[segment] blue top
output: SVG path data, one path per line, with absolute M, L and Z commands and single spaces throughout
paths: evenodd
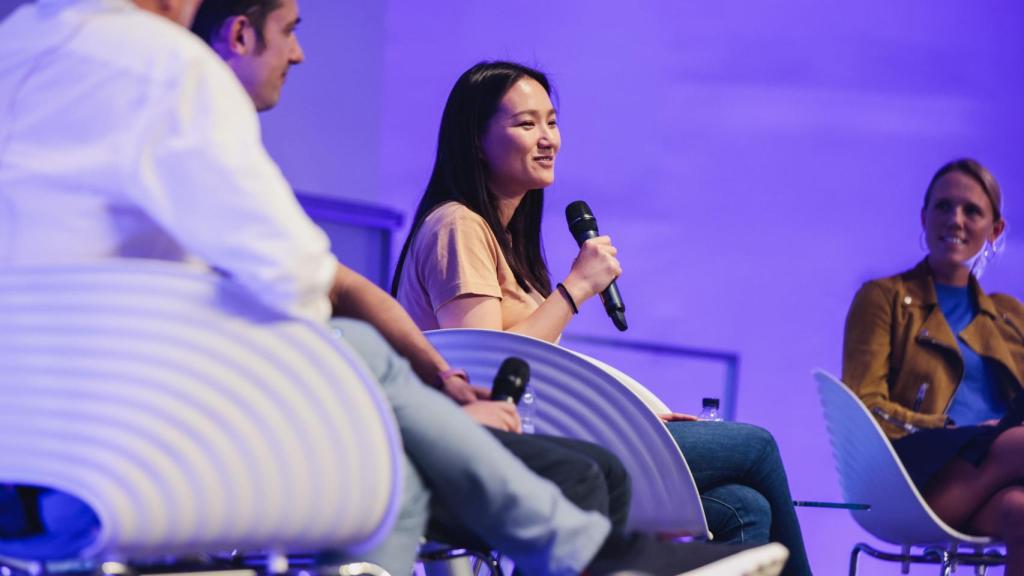
M 1006 411 L 1007 403 L 995 384 L 988 361 L 981 357 L 970 348 L 959 335 L 971 322 L 977 314 L 977 307 L 969 291 L 969 287 L 950 286 L 935 283 L 940 308 L 953 332 L 957 337 L 957 342 L 964 365 L 964 372 L 962 380 L 951 401 L 947 415 L 958 425 L 975 425 L 987 420 L 1001 418 Z

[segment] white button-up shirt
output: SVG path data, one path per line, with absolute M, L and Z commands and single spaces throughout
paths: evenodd
M 255 107 L 228 67 L 200 40 L 179 25 L 139 9 L 126 0 L 43 0 L 20 8 L 0 25 L 0 264 L 67 264 L 109 258 L 144 258 L 201 262 L 232 278 L 275 309 L 321 321 L 329 315 L 328 293 L 337 265 L 325 234 L 305 215 L 275 163 L 262 146 Z

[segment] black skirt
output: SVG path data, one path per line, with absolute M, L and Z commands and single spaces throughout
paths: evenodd
M 964 426 L 966 427 L 926 429 L 910 434 L 893 442 L 893 447 L 918 490 L 923 491 L 936 474 L 957 457 L 978 467 L 984 460 L 992 444 L 1002 431 L 997 426 Z
M 997 425 L 980 425 L 946 428 L 925 429 L 910 434 L 893 442 L 893 446 L 916 487 L 923 492 L 933 478 L 949 463 L 958 458 L 979 467 L 986 458 L 993 442 L 1007 429 L 1021 424 L 1024 419 L 1024 394 L 1018 394 L 1011 403 L 1007 412 Z

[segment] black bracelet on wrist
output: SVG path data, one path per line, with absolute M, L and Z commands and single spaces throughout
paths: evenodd
M 556 286 L 558 290 L 565 299 L 569 305 L 574 315 L 577 315 L 579 312 L 578 306 L 567 289 L 562 283 L 558 283 Z

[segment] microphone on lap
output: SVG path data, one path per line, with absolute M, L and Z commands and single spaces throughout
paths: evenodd
M 583 201 L 576 201 L 569 204 L 566 208 L 566 217 L 570 232 L 580 246 L 587 240 L 599 236 L 597 222 L 589 206 Z M 614 280 L 600 293 L 606 311 L 616 327 L 621 331 L 625 331 L 628 327 L 625 316 L 625 307 L 620 293 Z
M 530 369 L 527 362 L 517 357 L 508 357 L 501 365 L 494 379 L 491 394 L 491 401 L 506 401 L 514 404 L 518 404 L 530 379 Z

